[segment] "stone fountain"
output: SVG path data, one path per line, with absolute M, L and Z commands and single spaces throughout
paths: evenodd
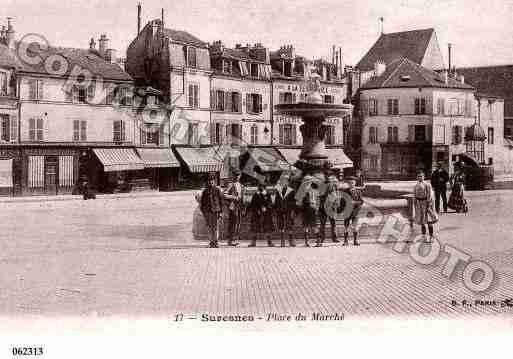
M 303 124 L 299 127 L 303 138 L 303 146 L 295 166 L 303 172 L 303 176 L 307 174 L 317 178 L 322 181 L 333 166 L 326 151 L 325 144 L 325 139 L 327 132 L 327 127 L 323 122 L 330 117 L 339 117 L 352 112 L 353 106 L 349 104 L 329 104 L 323 103 L 320 91 L 320 76 L 315 73 L 311 73 L 306 81 L 306 87 L 308 91 L 307 102 L 291 104 L 281 104 L 274 106 L 278 113 L 285 115 L 299 117 L 303 120 Z

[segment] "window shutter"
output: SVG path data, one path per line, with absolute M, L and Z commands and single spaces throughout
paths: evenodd
M 297 101 L 296 97 L 296 93 L 293 93 L 292 96 L 292 102 L 294 105 Z
M 73 100 L 73 88 L 72 86 L 68 86 L 65 88 L 63 88 L 64 93 L 65 91 L 65 96 L 66 102 L 72 102 Z M 107 95 L 108 97 L 108 94 Z
M 38 80 L 37 83 L 37 99 L 41 100 L 44 99 L 44 85 L 42 80 Z
M 158 129 L 159 137 L 159 141 L 158 145 L 164 145 L 165 143 L 165 134 L 164 127 L 162 126 Z
M 120 141 L 119 137 L 120 132 L 119 125 L 119 121 L 113 121 L 113 142 L 117 142 Z
M 292 126 L 292 144 L 295 145 L 297 144 L 297 127 L 294 123 Z
M 430 142 L 431 140 L 432 142 L 432 135 L 433 129 L 432 125 L 426 125 L 426 131 L 425 129 L 426 137 L 426 141 Z
M 78 120 L 73 120 L 73 141 L 79 141 L 79 131 L 80 121 Z
M 195 85 L 194 88 L 194 107 L 199 108 L 199 85 Z
M 251 94 L 246 94 L 246 111 L 247 113 L 252 112 L 253 109 L 252 98 Z
M 91 103 L 94 101 L 95 95 L 95 84 L 93 81 L 87 88 L 87 94 L 88 102 Z
M 379 138 L 379 130 L 378 132 L 379 127 L 377 125 L 375 128 L 375 143 L 380 143 Z
M 72 100 L 74 103 L 78 103 L 79 101 L 79 88 L 77 86 L 73 86 L 72 89 Z
M 279 104 L 284 104 L 285 102 L 285 93 L 279 93 Z
M 37 85 L 37 81 L 35 80 L 30 80 L 29 83 L 29 98 L 30 100 L 34 100 L 36 99 Z
M 225 111 L 230 112 L 232 112 L 232 94 L 231 92 L 227 92 L 225 96 Z
M 193 95 L 194 97 L 194 91 L 193 86 L 194 85 L 190 84 L 188 86 L 188 105 L 189 107 L 193 107 L 194 105 L 194 100 Z
M 141 128 L 140 131 L 140 141 L 142 145 L 146 144 L 146 133 L 144 128 Z M 189 133 L 190 129 L 188 132 Z
M 457 131 L 458 137 L 457 135 L 458 140 L 457 144 L 461 144 L 463 141 L 463 127 L 461 126 L 457 126 Z
M 284 144 L 284 126 L 285 125 L 281 124 L 279 126 L 279 142 L 280 144 Z
M 215 90 L 211 90 L 210 93 L 210 108 L 214 110 L 215 109 L 216 99 L 216 95 Z
M 11 115 L 10 118 L 10 140 L 11 142 L 15 142 L 17 140 L 18 134 L 18 120 L 16 115 Z
M 38 141 L 42 141 L 43 139 L 43 120 L 42 118 L 38 118 L 37 121 L 37 139 Z
M 30 118 L 29 121 L 29 140 L 34 141 L 35 141 L 35 120 L 34 118 Z
M 392 127 L 388 127 L 388 142 L 392 142 L 393 140 L 393 129 Z
M 415 129 L 414 125 L 408 125 L 408 141 L 410 142 L 414 142 L 415 138 Z
M 87 121 L 81 121 L 80 124 L 80 137 L 81 141 L 87 141 Z

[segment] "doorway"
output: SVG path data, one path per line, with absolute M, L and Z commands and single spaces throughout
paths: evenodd
M 45 170 L 44 174 L 45 192 L 49 194 L 58 194 L 58 156 L 47 156 L 45 159 Z

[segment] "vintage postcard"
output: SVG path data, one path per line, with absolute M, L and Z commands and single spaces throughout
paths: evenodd
M 139 1 L 6 1 L 0 7 L 0 207 L 1 219 L 0 331 L 10 338 L 0 350 L 9 357 L 54 357 L 52 338 L 65 335 L 72 341 L 91 334 L 108 341 L 109 335 L 217 335 L 343 333 L 373 336 L 407 328 L 408 333 L 469 334 L 511 332 L 513 308 L 513 50 L 510 1 L 366 1 L 204 0 L 197 2 Z M 117 353 L 97 350 L 95 356 L 110 357 Z M 96 346 L 83 350 L 92 356 Z

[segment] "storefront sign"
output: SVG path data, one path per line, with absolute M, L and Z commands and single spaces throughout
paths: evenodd
M 307 93 L 309 92 L 307 88 L 306 84 L 300 83 L 302 84 L 276 84 L 275 87 L 276 90 L 282 90 L 292 92 L 296 92 Z M 321 86 L 319 90 L 320 94 L 340 93 L 342 89 L 341 88 L 333 87 Z

